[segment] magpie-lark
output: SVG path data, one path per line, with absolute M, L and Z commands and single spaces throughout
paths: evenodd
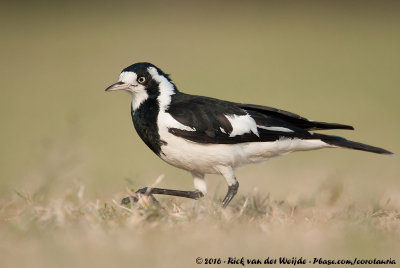
M 315 130 L 338 129 L 354 130 L 352 126 L 334 123 L 312 121 L 293 113 L 270 107 L 265 106 L 230 102 L 207 97 L 191 95 L 180 92 L 167 74 L 152 64 L 143 62 L 134 64 L 122 70 L 118 82 L 108 87 L 105 91 L 126 91 L 132 95 L 131 113 L 134 126 L 140 137 L 150 149 L 164 161 L 176 167 L 189 171 L 193 175 L 195 191 L 185 191 L 145 187 L 136 192 L 149 195 L 158 194 L 164 194 L 197 199 L 207 194 L 206 184 L 204 178 L 205 174 L 221 174 L 225 179 L 228 185 L 228 191 L 222 202 L 223 207 L 227 206 L 237 192 L 239 184 L 235 177 L 234 170 L 239 167 L 251 163 L 255 163 L 296 151 L 304 151 L 325 148 L 341 147 L 381 154 L 393 154 L 384 149 L 352 141 L 336 136 L 314 133 Z M 137 197 L 128 197 L 121 200 L 124 204 L 129 203 L 132 198 L 136 201 Z

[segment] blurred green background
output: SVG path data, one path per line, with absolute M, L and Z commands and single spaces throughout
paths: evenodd
M 111 1 L 83 2 L 18 1 L 2 3 L 0 14 L 1 30 L 0 167 L 0 192 L 5 197 L 14 195 L 13 190 L 51 194 L 76 183 L 86 185 L 88 196 L 106 199 L 124 191 L 127 185 L 139 187 L 151 184 L 159 174 L 166 174 L 162 186 L 192 189 L 191 175 L 166 165 L 148 149 L 135 133 L 130 116 L 130 97 L 125 94 L 105 94 L 104 89 L 118 79 L 119 72 L 125 67 L 139 61 L 151 62 L 170 74 L 180 91 L 240 102 L 262 104 L 295 112 L 311 119 L 355 125 L 356 131 L 331 131 L 336 134 L 398 152 L 400 147 L 399 137 L 400 31 L 400 7 L 397 1 L 203 1 Z M 284 196 L 290 191 L 306 194 L 310 189 L 301 187 L 308 182 L 312 185 L 324 180 L 338 180 L 354 186 L 353 195 L 357 195 L 360 183 L 365 187 L 361 196 L 380 198 L 389 189 L 399 191 L 399 159 L 359 152 L 340 150 L 325 150 L 315 152 L 299 153 L 240 170 L 238 174 L 243 194 L 257 186 L 262 191 Z M 208 179 L 211 194 L 225 191 L 225 183 L 221 177 L 211 175 Z
M 159 187 L 193 189 L 191 175 L 161 161 L 147 148 L 134 131 L 130 114 L 130 97 L 126 94 L 107 94 L 103 89 L 116 81 L 122 68 L 139 61 L 149 61 L 170 74 L 180 91 L 240 102 L 268 105 L 297 113 L 314 120 L 355 125 L 356 131 L 333 131 L 329 132 L 390 150 L 396 153 L 400 152 L 399 96 L 400 72 L 400 1 L 58 1 L 2 1 L 0 11 L 0 242 L 1 267 L 126 267 L 131 265 L 162 267 L 196 266 L 195 257 L 264 257 L 297 256 L 354 258 L 398 257 L 399 248 L 400 172 L 399 158 L 341 149 L 296 153 L 258 165 L 248 166 L 236 172 L 241 186 L 229 209 L 223 212 L 204 202 L 191 211 L 192 201 L 175 198 L 174 209 L 160 220 L 146 218 L 152 211 L 140 215 L 123 210 L 112 202 L 126 195 L 126 188 L 151 185 L 161 173 L 166 175 Z M 243 197 L 269 195 L 271 213 L 258 212 L 249 200 L 243 217 L 234 209 L 243 205 Z M 221 176 L 207 176 L 210 198 L 217 203 L 225 194 L 226 184 Z

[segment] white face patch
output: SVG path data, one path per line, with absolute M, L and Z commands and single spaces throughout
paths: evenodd
M 234 136 L 252 132 L 257 136 L 259 137 L 259 136 L 256 123 L 254 119 L 248 114 L 244 115 L 225 115 L 225 116 L 228 120 L 232 126 L 233 129 L 231 133 L 230 132 L 230 137 L 234 137 Z
M 137 74 L 133 72 L 124 71 L 126 72 L 121 72 L 119 79 L 119 81 L 124 83 L 132 85 L 136 85 L 137 83 Z
M 133 111 L 134 111 L 139 108 L 140 105 L 149 97 L 145 88 L 145 87 L 137 82 L 137 75 L 135 72 L 131 72 L 125 71 L 120 74 L 119 81 L 124 83 L 130 85 L 126 92 L 129 92 L 132 96 L 132 107 Z
M 294 132 L 293 130 L 283 127 L 277 127 L 273 126 L 269 127 L 258 125 L 257 124 L 257 128 L 273 131 L 288 132 Z

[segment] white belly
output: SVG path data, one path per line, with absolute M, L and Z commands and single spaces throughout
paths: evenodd
M 179 168 L 194 172 L 206 174 L 220 173 L 218 168 L 221 166 L 230 167 L 234 169 L 246 164 L 261 162 L 273 157 L 275 157 L 295 151 L 301 151 L 312 150 L 331 146 L 319 140 L 282 139 L 274 142 L 254 142 L 234 144 L 201 144 L 189 141 L 174 135 L 168 132 L 162 132 L 161 138 L 168 144 L 161 146 L 161 158 L 168 163 Z

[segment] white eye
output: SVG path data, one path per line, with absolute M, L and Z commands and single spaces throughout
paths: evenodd
M 147 79 L 143 76 L 139 77 L 138 77 L 137 81 L 141 84 L 143 84 L 146 80 Z

